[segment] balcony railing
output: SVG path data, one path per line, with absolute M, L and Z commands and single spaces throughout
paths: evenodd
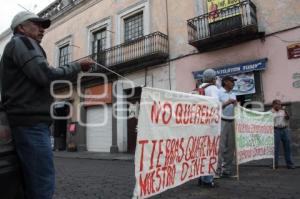
M 257 37 L 258 30 L 256 12 L 256 6 L 249 0 L 220 9 L 216 10 L 212 12 L 187 20 L 188 30 L 188 39 L 190 44 L 196 47 L 200 50 L 206 51 L 206 50 L 214 47 L 210 46 L 214 44 L 219 44 L 231 38 L 236 38 L 240 36 L 241 40 L 237 39 L 235 43 L 251 39 L 250 35 L 256 35 Z
M 99 63 L 108 67 L 115 68 L 119 70 L 125 70 L 132 67 L 147 66 L 157 64 L 165 62 L 168 57 L 168 36 L 160 32 L 154 32 L 154 33 L 147 35 L 131 41 L 130 42 L 126 42 L 108 49 L 101 51 L 96 54 L 92 54 L 91 57 Z

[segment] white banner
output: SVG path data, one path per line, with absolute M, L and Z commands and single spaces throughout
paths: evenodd
M 269 158 L 274 158 L 274 130 L 273 117 L 271 112 L 262 112 L 252 111 L 244 108 L 238 105 L 235 109 L 235 125 L 237 156 L 237 163 L 240 164 L 254 160 L 257 160 Z
M 138 118 L 138 132 L 135 156 L 135 171 L 136 183 L 133 198 L 146 198 L 182 184 L 192 179 L 202 176 L 210 174 L 214 175 L 217 164 L 220 132 L 221 112 L 221 104 L 216 100 L 210 97 L 158 89 L 148 88 L 143 88 L 142 92 L 139 117 Z

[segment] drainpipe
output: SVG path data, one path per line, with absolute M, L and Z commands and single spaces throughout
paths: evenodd
M 112 91 L 113 89 L 112 96 L 112 146 L 110 148 L 110 153 L 117 153 L 119 152 L 117 142 L 117 99 L 115 95 L 113 94 L 117 94 L 117 83 L 113 83 L 112 86 Z
M 170 58 L 170 44 L 169 29 L 169 22 L 168 7 L 168 0 L 165 0 L 166 16 L 166 23 L 168 24 L 166 24 L 168 40 L 168 52 Z M 171 69 L 169 58 L 168 60 L 168 65 L 169 81 L 169 89 L 172 90 L 171 79 Z

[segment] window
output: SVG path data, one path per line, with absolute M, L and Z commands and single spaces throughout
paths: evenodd
M 128 41 L 130 41 L 140 37 L 143 36 L 144 29 L 143 26 L 143 12 L 141 12 L 134 15 L 124 19 L 124 38 L 125 42 Z
M 69 44 L 65 45 L 59 48 L 59 66 L 62 66 L 68 64 L 70 60 L 69 59 L 69 54 L 70 56 L 69 49 Z
M 106 62 L 108 61 L 107 57 L 108 55 L 105 50 L 111 47 L 111 42 L 110 44 L 111 38 L 111 32 L 112 34 L 111 27 L 111 23 L 112 17 L 108 17 L 87 26 L 87 30 L 88 36 L 87 34 L 87 39 L 88 47 L 87 45 L 88 53 L 91 57 L 93 59 L 100 64 L 105 65 L 109 64 Z
M 103 51 L 106 47 L 106 28 L 102 28 L 104 29 L 101 29 L 92 33 L 92 58 L 98 62 L 99 63 L 104 64 L 105 62 L 105 53 L 100 51 Z
M 55 57 L 54 57 L 56 64 L 54 65 L 58 66 L 62 66 L 67 64 L 71 62 L 73 58 L 72 56 L 73 50 L 73 39 L 72 35 L 68 35 L 55 43 Z
M 106 45 L 106 30 L 105 28 L 100 30 L 99 30 L 95 32 L 93 32 L 92 47 L 92 54 L 95 54 L 105 49 Z
M 116 40 L 116 45 L 124 43 L 146 35 L 150 34 L 150 9 L 149 0 L 141 0 L 136 3 L 129 6 L 124 9 L 119 11 L 117 16 L 116 23 L 116 33 L 115 35 L 116 37 L 115 42 Z

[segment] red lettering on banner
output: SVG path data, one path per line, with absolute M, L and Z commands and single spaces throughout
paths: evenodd
M 206 164 L 205 164 L 207 160 L 207 157 L 203 157 L 201 158 L 193 159 L 190 163 L 190 164 L 187 162 L 183 162 L 182 165 L 182 169 L 180 181 L 185 181 L 187 177 L 189 179 L 190 179 L 194 177 L 199 175 L 204 174 L 204 169 Z
M 140 171 L 144 170 L 143 169 L 144 154 L 144 145 L 150 141 L 147 140 L 141 140 L 137 143 L 142 144 L 141 154 L 140 161 Z
M 214 119 L 215 123 L 219 123 L 219 121 L 221 117 L 219 114 L 220 107 L 219 106 L 215 109 L 214 116 L 215 118 Z
M 161 169 L 162 168 L 157 168 L 156 173 L 156 178 L 157 178 L 159 182 L 158 181 L 158 186 L 155 188 L 156 192 L 159 192 L 162 182 L 161 183 L 162 179 L 162 178 L 159 174 L 159 173 Z
M 172 107 L 170 103 L 166 102 L 163 107 L 164 109 L 163 108 L 162 120 L 164 124 L 168 124 L 170 121 L 172 117 Z M 169 113 L 169 117 L 166 116 L 167 113 Z
M 217 158 L 215 157 L 210 157 L 208 169 L 209 174 L 210 173 L 214 172 L 215 173 L 216 172 L 214 168 L 214 166 L 217 162 Z
M 140 174 L 139 179 L 140 191 L 140 195 L 143 196 L 152 194 L 158 192 L 166 187 L 169 187 L 174 185 L 175 183 L 176 167 L 177 166 L 173 165 L 172 166 L 162 167 L 160 167 L 147 173 L 143 176 L 144 175 Z M 158 180 L 157 186 L 155 188 L 156 180 Z
M 273 125 L 264 125 L 252 124 L 240 123 L 236 123 L 238 133 L 256 133 L 263 134 L 264 133 L 268 134 L 272 134 L 274 129 Z
M 208 137 L 208 143 L 207 141 L 208 147 L 207 152 L 208 152 L 207 156 L 217 156 L 218 154 L 218 149 L 217 147 L 219 142 L 220 136 L 216 137 L 214 137 L 212 138 L 213 140 L 212 139 L 211 141 L 211 137 Z
M 162 142 L 163 144 L 164 140 L 160 140 L 159 143 L 159 150 L 157 160 L 156 167 L 161 167 L 160 163 L 159 163 L 161 155 L 163 155 L 162 146 Z
M 194 145 L 195 141 L 195 139 L 192 135 L 191 137 L 189 137 L 186 150 L 185 157 L 185 161 L 190 161 L 188 160 L 194 159 L 194 157 L 193 153 L 195 149 L 195 143 Z
M 188 110 L 190 106 L 191 105 L 186 104 L 184 105 L 183 120 L 183 124 L 188 124 L 189 120 L 188 111 L 190 110 Z
M 148 169 L 152 170 L 153 168 L 153 162 L 154 154 L 156 146 L 157 140 L 152 140 L 152 149 L 150 163 L 150 168 Z
M 212 123 L 218 123 L 220 119 L 219 109 L 220 107 L 209 106 L 204 104 L 184 104 L 178 103 L 175 107 L 175 123 L 178 124 L 182 124 L 186 125 L 193 124 L 210 125 Z M 157 123 L 155 124 L 161 123 L 166 125 L 170 123 L 172 119 L 173 107 L 171 102 L 162 102 L 164 103 L 154 101 L 151 108 L 151 119 L 152 123 Z
M 164 166 L 170 165 L 175 163 L 175 159 L 177 162 L 181 162 L 182 158 L 183 160 L 184 152 L 183 146 L 184 140 L 184 138 L 178 139 L 171 139 L 173 140 L 167 139 L 166 143 L 166 147 L 165 162 Z
M 181 172 L 178 176 L 182 182 L 196 177 L 205 173 L 214 173 L 217 162 L 219 136 L 191 136 L 187 138 L 182 138 L 154 140 L 149 141 L 147 140 L 142 140 L 138 142 L 141 149 L 141 154 L 140 171 L 144 170 L 143 160 L 144 162 L 144 151 L 146 147 L 151 147 L 151 154 L 148 171 L 139 174 L 139 178 L 140 192 L 141 196 L 150 195 L 159 192 L 167 187 L 172 187 L 175 183 L 176 171 L 176 167 L 181 168 Z M 262 153 L 262 150 L 259 149 L 254 151 L 254 153 Z
M 183 162 L 181 170 L 182 170 L 180 180 L 183 181 L 185 180 L 188 172 L 189 166 L 190 165 L 186 162 Z
M 157 105 L 156 101 L 155 100 L 153 106 L 152 104 L 151 113 L 151 119 L 152 123 L 158 123 L 159 117 L 161 110 L 161 106 L 159 101 Z
M 176 107 L 175 115 L 176 117 L 176 124 L 181 124 L 182 123 L 182 119 L 183 109 L 182 104 L 179 103 Z

